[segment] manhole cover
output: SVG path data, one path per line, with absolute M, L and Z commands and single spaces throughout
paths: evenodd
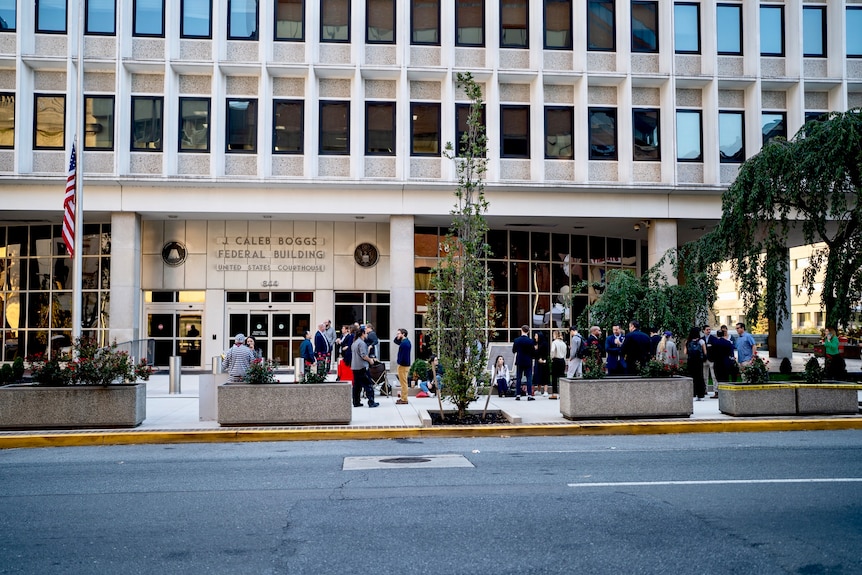
M 399 457 L 395 458 L 380 459 L 380 463 L 403 464 L 426 463 L 432 460 L 431 459 L 419 457 Z

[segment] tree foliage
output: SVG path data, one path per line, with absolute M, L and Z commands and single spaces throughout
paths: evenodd
M 862 108 L 842 113 L 832 113 L 823 121 L 813 121 L 804 125 L 792 140 L 774 139 L 743 164 L 737 177 L 722 197 L 722 217 L 716 229 L 684 248 L 688 269 L 703 269 L 708 265 L 730 259 L 749 323 L 757 321 L 761 300 L 763 313 L 776 318 L 780 326 L 789 313 L 785 278 L 788 271 L 787 247 L 791 232 L 800 232 L 805 244 L 824 243 L 825 247 L 814 252 L 804 273 L 803 286 L 811 297 L 819 271 L 823 271 L 822 304 L 826 308 L 826 325 L 847 326 L 862 298 L 862 208 L 858 200 L 862 184 Z
M 485 215 L 488 206 L 484 193 L 484 179 L 486 171 L 486 139 L 482 116 L 482 91 L 470 73 L 458 73 L 457 85 L 464 89 L 470 102 L 467 126 L 456 153 L 451 143 L 447 143 L 447 156 L 455 162 L 458 178 L 455 207 L 452 211 L 453 222 L 444 241 L 444 257 L 439 260 L 430 285 L 435 292 L 429 301 L 427 320 L 434 337 L 436 351 L 443 369 L 443 394 L 458 410 L 460 418 L 476 396 L 476 384 L 484 370 L 491 282 L 483 260 L 489 249 L 484 239 L 488 228 Z

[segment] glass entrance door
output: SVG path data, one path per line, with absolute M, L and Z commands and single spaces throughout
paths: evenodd
M 294 358 L 299 357 L 299 350 L 305 331 L 310 330 L 310 310 L 296 309 L 263 310 L 250 308 L 243 309 L 231 308 L 228 311 L 228 336 L 226 340 L 232 342 L 235 335 L 241 333 L 255 338 L 256 345 L 266 358 L 276 361 L 280 366 L 287 367 L 293 365 Z
M 147 337 L 155 340 L 154 357 L 154 365 L 158 367 L 168 367 L 170 356 L 179 355 L 182 359 L 182 367 L 201 368 L 201 335 L 200 331 L 202 316 L 200 311 L 181 311 L 173 309 L 152 309 L 156 306 L 152 306 L 147 311 Z

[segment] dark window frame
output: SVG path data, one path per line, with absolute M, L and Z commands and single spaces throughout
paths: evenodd
M 701 4 L 697 2 L 675 2 L 673 6 L 675 11 L 677 6 L 686 6 L 695 8 L 697 21 L 697 48 L 694 50 L 682 50 L 677 47 L 676 38 L 674 38 L 674 50 L 676 54 L 701 54 L 702 48 L 701 14 Z M 674 18 L 674 26 L 676 29 L 676 21 Z
M 278 42 L 305 42 L 306 18 L 306 4 L 307 0 L 300 0 L 297 2 L 300 6 L 301 13 L 300 20 L 301 31 L 298 38 L 290 37 L 282 37 L 278 36 L 278 16 L 279 0 L 273 0 L 273 41 Z
M 546 145 L 544 147 L 544 158 L 546 159 L 570 161 L 574 160 L 575 133 L 574 128 L 574 106 L 546 105 L 544 109 L 543 119 L 544 123 L 544 141 Z M 549 112 L 559 112 L 561 111 L 567 112 L 570 115 L 568 127 L 570 131 L 571 141 L 569 146 L 571 149 L 571 155 L 550 155 L 548 152 L 548 139 L 551 135 L 549 131 L 550 122 L 549 121 Z
M 12 13 L 13 21 L 11 27 L 8 21 L 3 20 L 7 27 L 5 28 L 0 28 L 0 33 L 13 33 L 17 32 L 17 0 L 11 0 L 11 6 L 13 14 Z M 7 0 L 8 3 L 10 0 Z
M 259 110 L 259 102 L 257 98 L 227 97 L 225 100 L 225 143 L 224 150 L 226 154 L 256 154 L 258 151 Z M 231 134 L 232 130 L 230 104 L 236 102 L 244 102 L 254 109 L 254 131 L 249 131 L 253 136 L 250 149 L 231 149 Z M 248 109 L 245 114 L 249 114 Z
M 849 19 L 848 17 L 850 12 L 859 13 L 860 15 L 860 20 L 862 20 L 862 6 L 857 5 L 849 6 L 845 6 L 845 23 L 844 25 L 846 30 Z M 862 58 L 862 49 L 857 53 L 850 53 L 849 51 L 850 47 L 848 43 L 845 49 L 845 58 Z
M 232 12 L 231 8 L 232 4 L 235 0 L 227 0 L 227 24 L 227 40 L 232 41 L 258 41 L 260 33 L 260 0 L 254 0 L 255 6 L 255 26 L 254 33 L 249 36 L 233 36 L 231 32 L 231 28 Z
M 721 156 L 721 151 L 719 147 L 719 159 L 720 163 L 733 164 L 740 164 L 744 162 L 746 158 L 746 151 L 745 116 L 745 112 L 738 110 L 719 110 L 718 116 L 719 120 L 719 142 L 721 135 L 721 131 L 720 127 L 722 115 L 733 115 L 738 116 L 742 119 L 740 123 L 741 129 L 741 140 L 742 146 L 740 152 L 742 158 L 727 157 L 727 159 Z
M 802 41 L 803 49 L 803 57 L 811 57 L 824 58 L 828 56 L 827 27 L 827 19 L 826 6 L 818 5 L 803 5 L 802 9 L 803 13 L 802 17 L 803 21 L 803 37 Z M 804 22 L 806 11 L 812 12 L 817 11 L 821 13 L 820 39 L 821 47 L 821 51 L 818 53 L 808 53 L 804 52 L 805 43 L 804 39 L 805 35 Z
M 762 145 L 766 145 L 766 143 L 776 137 L 782 137 L 786 140 L 788 138 L 787 117 L 787 112 L 783 110 L 761 110 L 761 127 Z M 783 134 L 777 134 L 766 140 L 767 136 L 763 131 L 763 116 L 767 114 L 781 116 L 781 120 L 783 128 Z
M 131 95 L 130 122 L 131 122 L 130 131 L 130 152 L 162 152 L 164 147 L 164 96 Z M 135 101 L 149 101 L 155 110 L 155 102 L 160 102 L 159 115 L 159 122 L 158 147 L 135 147 L 135 131 L 134 127 L 135 121 Z
M 365 101 L 365 127 L 364 156 L 395 156 L 397 152 L 396 144 L 397 136 L 397 118 L 396 114 L 397 106 L 395 101 Z M 390 145 L 388 151 L 369 151 L 371 122 L 369 113 L 371 108 L 390 108 L 391 133 L 389 137 L 390 141 Z
M 660 52 L 659 33 L 660 20 L 659 15 L 659 4 L 657 0 L 632 0 L 631 4 L 632 8 L 631 15 L 631 53 L 641 53 L 656 54 Z M 636 45 L 634 6 L 653 6 L 652 13 L 654 17 L 655 28 L 653 31 L 655 39 L 655 46 L 647 48 L 637 48 Z
M 40 28 L 40 0 L 35 0 L 35 32 L 41 34 L 54 34 L 63 35 L 68 33 L 69 23 L 69 13 L 68 0 L 65 0 L 65 20 L 63 30 L 46 30 Z M 17 15 L 17 9 L 16 11 L 16 17 Z
M 89 30 L 90 22 L 90 11 L 89 9 L 91 0 L 85 0 L 85 22 L 84 27 L 86 36 L 102 36 L 109 37 L 116 36 L 116 0 L 112 0 L 113 6 L 113 30 L 110 32 L 94 32 Z
M 132 27 L 132 36 L 135 37 L 165 38 L 165 0 L 161 0 L 161 33 L 138 33 L 137 30 L 138 13 L 137 8 L 138 0 L 133 0 Z
M 699 130 L 698 129 L 699 141 L 699 155 L 694 158 L 680 158 L 679 155 L 678 136 L 677 139 L 677 156 L 676 161 L 686 163 L 703 163 L 704 159 L 703 120 L 703 111 L 699 109 L 677 109 L 676 114 L 677 118 L 681 114 L 696 114 L 698 118 Z M 679 129 L 677 125 L 677 131 Z
M 391 24 L 392 28 L 392 40 L 380 40 L 376 39 L 372 40 L 369 33 L 371 29 L 370 23 L 371 19 L 370 15 L 371 3 L 366 1 L 365 39 L 365 44 L 386 45 L 391 45 L 396 43 L 397 39 L 397 8 L 398 0 L 387 0 L 390 2 L 392 11 L 392 20 Z
M 530 159 L 531 155 L 531 129 L 530 104 L 500 104 L 500 158 Z M 526 153 L 519 153 L 505 152 L 506 146 L 506 112 L 515 112 L 513 111 L 526 112 L 526 129 L 523 135 L 526 140 Z M 521 134 L 517 134 L 520 140 Z
M 524 42 L 516 44 L 508 44 L 504 43 L 505 32 L 504 34 L 503 16 L 504 4 L 508 0 L 499 0 L 500 20 L 500 48 L 513 49 L 529 49 L 530 42 L 529 31 L 530 24 L 529 11 L 529 0 L 523 0 L 524 6 L 524 17 L 525 21 L 523 31 L 524 29 Z M 521 28 L 517 28 L 517 30 L 521 30 Z
M 84 150 L 101 151 L 114 151 L 116 143 L 116 121 L 117 117 L 116 110 L 116 100 L 114 95 L 102 94 L 90 95 L 84 94 L 83 100 L 84 108 L 81 112 L 85 114 L 86 119 L 86 105 L 87 101 L 92 99 L 107 100 L 111 100 L 111 130 L 110 147 L 99 147 L 87 145 L 86 140 L 87 126 L 85 120 Z
M 207 0 L 209 5 L 208 22 L 208 31 L 206 35 L 202 35 L 190 34 L 185 32 L 185 7 L 187 0 L 180 0 L 180 38 L 187 39 L 212 39 L 213 21 L 213 0 Z
M 573 50 L 573 37 L 574 29 L 573 18 L 574 8 L 572 0 L 543 0 L 543 48 L 546 50 Z M 563 4 L 567 4 L 569 13 L 568 22 L 568 35 L 566 43 L 562 46 L 548 46 L 548 12 L 549 2 Z
M 456 156 L 463 157 L 463 151 L 461 148 L 461 141 L 462 135 L 467 131 L 467 122 L 469 115 L 470 109 L 472 105 L 468 103 L 455 103 L 455 141 L 453 145 L 456 149 Z M 487 117 L 485 104 L 483 102 L 480 113 L 481 115 L 480 121 L 485 128 L 485 135 L 487 135 Z M 464 129 L 461 129 L 461 123 L 462 111 L 464 114 Z M 486 147 L 486 156 L 487 154 L 487 145 Z
M 442 153 L 442 141 L 441 104 L 438 102 L 410 102 L 410 116 L 411 120 L 410 127 L 410 155 L 418 157 L 440 157 Z M 420 106 L 423 107 L 435 108 L 436 112 L 437 144 L 437 152 L 416 152 L 415 140 L 416 114 L 415 109 Z
M 272 153 L 280 155 L 304 155 L 304 141 L 305 101 L 301 99 L 273 99 L 272 118 L 273 133 L 272 144 Z M 278 113 L 278 107 L 284 105 L 297 106 L 299 111 L 299 116 L 298 131 L 300 136 L 299 141 L 299 150 L 276 150 L 277 134 L 278 127 L 284 124 L 279 124 L 276 120 Z
M 633 161 L 640 162 L 660 162 L 662 158 L 661 155 L 661 113 L 659 108 L 632 108 L 632 129 Z M 655 114 L 658 143 L 656 146 L 656 157 L 638 157 L 638 148 L 636 138 L 636 132 L 635 128 L 636 118 L 637 114 L 646 114 L 644 113 Z
M 410 45 L 431 46 L 441 46 L 441 0 L 410 0 Z M 437 14 L 436 41 L 417 41 L 415 37 L 416 30 L 416 3 L 419 2 L 429 4 L 436 4 L 437 10 Z
M 32 135 L 33 147 L 34 150 L 65 150 L 66 128 L 67 104 L 67 99 L 65 94 L 49 93 L 44 93 L 38 92 L 33 94 L 34 108 L 32 129 L 33 131 Z M 57 146 L 41 146 L 37 144 L 38 108 L 37 103 L 42 97 L 49 98 L 61 98 L 63 103 L 63 141 L 61 145 Z
M 760 4 L 759 6 L 761 27 L 764 20 L 762 16 L 764 10 L 778 10 L 780 14 L 780 27 L 779 36 L 781 40 L 781 48 L 780 52 L 763 52 L 762 45 L 763 33 L 760 29 L 761 47 L 760 57 L 784 57 L 786 53 L 785 28 L 785 14 L 784 5 L 772 4 Z
M 455 26 L 454 30 L 455 34 L 455 45 L 459 47 L 484 47 L 486 42 L 486 28 L 485 11 L 486 7 L 485 0 L 455 0 Z M 461 2 L 478 2 L 481 6 L 481 39 L 478 43 L 462 42 L 458 39 L 459 35 L 460 5 Z
M 324 19 L 324 7 L 326 4 L 327 0 L 320 0 L 319 37 L 321 43 L 336 43 L 347 44 L 351 43 L 352 33 L 351 25 L 352 5 L 351 0 L 346 0 L 347 6 L 347 23 L 346 25 L 347 35 L 346 39 L 325 38 L 324 29 L 325 24 Z
M 735 9 L 738 15 L 739 27 L 738 25 L 739 45 L 739 51 L 722 51 L 717 49 L 717 55 L 744 56 L 744 44 L 743 40 L 744 26 L 744 21 L 742 8 L 742 4 L 738 3 L 716 3 L 716 12 L 718 12 L 719 8 L 731 8 Z M 719 22 L 718 16 L 716 14 L 716 26 L 718 26 Z M 716 33 L 717 37 L 720 36 L 720 30 L 716 29 Z
M 178 147 L 177 149 L 179 153 L 210 153 L 212 142 L 212 98 L 208 97 L 203 97 L 191 96 L 189 97 L 179 97 L 178 106 Z M 190 101 L 205 102 L 207 107 L 207 122 L 206 147 L 202 149 L 196 148 L 183 149 L 182 138 L 183 120 L 182 115 L 184 102 L 192 102 Z
M 618 109 L 615 107 L 598 107 L 588 107 L 588 127 L 589 149 L 589 160 L 618 161 L 619 151 L 619 132 Z M 594 152 L 593 145 L 592 115 L 599 113 L 603 113 L 613 117 L 613 153 L 605 155 Z
M 8 98 L 11 98 L 12 120 L 12 127 L 11 131 L 12 137 L 12 143 L 9 145 L 4 145 L 0 142 L 0 149 L 15 149 L 15 141 L 17 118 L 15 114 L 16 109 L 15 106 L 15 102 L 16 94 L 13 92 L 0 92 L 0 100 Z
M 318 155 L 350 156 L 351 132 L 350 127 L 351 102 L 347 100 L 320 100 L 318 109 L 319 113 L 318 142 Z M 346 138 L 346 142 L 343 150 L 323 150 L 324 140 L 324 120 L 323 122 L 324 108 L 335 107 L 345 107 L 346 111 L 345 126 L 344 133 Z
M 607 0 L 588 0 L 587 5 L 587 51 L 608 52 L 616 52 L 616 17 L 615 2 Z M 609 4 L 612 18 L 611 42 L 611 46 L 593 46 L 594 42 L 592 40 L 593 35 L 591 31 L 592 28 L 590 24 L 592 11 L 589 9 L 593 5 L 603 5 L 607 8 Z

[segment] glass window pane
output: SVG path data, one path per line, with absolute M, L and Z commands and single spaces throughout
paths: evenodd
M 226 152 L 255 152 L 257 139 L 257 100 L 253 99 L 227 100 L 227 119 Z
M 501 47 L 514 48 L 526 48 L 529 46 L 528 41 L 528 0 L 500 0 L 501 22 L 501 30 L 500 43 Z
M 611 51 L 615 50 L 615 7 L 613 1 L 608 1 L 588 0 L 587 7 L 587 46 L 588 50 L 599 51 Z
M 84 143 L 85 149 L 91 149 L 112 150 L 114 142 L 114 98 L 110 96 L 101 96 L 97 97 L 85 97 L 85 134 Z
M 436 103 L 411 103 L 411 155 L 428 155 L 439 156 L 441 151 L 440 140 L 440 105 Z
M 633 110 L 633 157 L 635 161 L 656 161 L 661 160 L 659 132 L 660 134 L 659 114 L 659 110 Z
M 589 110 L 590 159 L 597 160 L 617 160 L 616 135 L 616 109 L 608 109 L 597 108 Z
M 676 114 L 677 159 L 680 161 L 687 161 L 700 162 L 703 160 L 702 149 L 702 127 L 701 112 L 693 110 L 679 110 Z
M 0 93 L 0 148 L 14 148 L 15 123 L 15 95 L 10 93 Z M 2 237 L 2 232 L 0 232 L 0 237 Z
M 805 56 L 817 57 L 826 55 L 825 46 L 825 7 L 817 7 L 803 6 L 803 52 Z
M 484 46 L 484 0 L 456 0 L 456 11 L 455 15 L 456 29 L 456 45 L 463 46 Z
M 395 31 L 395 0 L 368 0 L 366 5 L 367 15 L 366 43 L 394 43 L 395 39 L 394 35 Z
M 573 107 L 545 107 L 545 157 L 551 159 L 573 159 L 573 127 L 574 111 Z
M 760 6 L 760 31 L 761 55 L 776 55 L 780 56 L 784 54 L 783 6 Z
M 201 151 L 208 152 L 210 143 L 209 132 L 210 124 L 209 120 L 210 108 L 210 102 L 209 98 L 198 99 L 194 98 L 180 98 L 180 116 L 179 120 L 180 140 L 179 147 L 180 151 Z
M 16 0 L 0 0 L 0 32 L 12 32 L 16 30 L 17 23 L 16 8 L 17 3 Z
M 631 8 L 632 12 L 632 52 L 658 52 L 658 9 L 657 2 L 632 2 Z
M 164 36 L 164 0 L 134 0 L 134 28 L 133 35 L 138 36 Z
M 252 40 L 256 40 L 258 35 L 257 0 L 229 0 L 228 7 L 229 14 L 228 23 L 228 39 Z
M 762 143 L 764 145 L 775 137 L 787 138 L 786 115 L 784 112 L 762 112 L 762 119 L 761 123 L 762 131 Z
M 86 5 L 86 34 L 94 34 L 115 35 L 115 0 L 87 0 Z
M 744 117 L 742 112 L 719 112 L 719 139 L 720 161 L 723 163 L 739 163 L 743 162 L 745 158 L 744 139 Z
M 66 33 L 66 12 L 67 8 L 66 4 L 66 0 L 36 0 L 36 32 L 43 32 Z
M 370 155 L 395 155 L 395 102 L 367 102 L 366 107 L 366 141 L 365 154 Z
M 321 42 L 350 42 L 349 28 L 350 14 L 350 4 L 349 0 L 321 0 Z
M 281 40 L 302 41 L 304 38 L 304 0 L 276 0 L 275 7 L 275 40 Z
M 211 29 L 211 11 L 212 7 L 211 0 L 182 0 L 181 9 L 181 36 L 187 38 L 210 38 L 212 34 Z
M 547 49 L 572 49 L 572 4 L 571 0 L 545 0 L 545 7 L 544 47 Z
M 455 141 L 459 156 L 464 156 L 464 146 L 462 140 L 468 129 L 468 122 L 471 104 L 456 104 L 456 136 Z M 483 103 L 480 110 L 480 116 L 479 121 L 482 127 L 486 127 L 485 107 Z
M 412 0 L 411 5 L 411 44 L 422 44 L 439 45 L 440 41 L 440 0 Z
M 700 34 L 699 11 L 699 4 L 686 4 L 678 3 L 674 5 L 674 44 L 676 53 L 700 53 Z
M 132 96 L 131 123 L 131 150 L 141 150 L 162 151 L 162 113 L 163 101 L 161 97 L 140 97 Z
M 862 56 L 862 36 L 859 32 L 862 28 L 862 7 L 852 7 L 848 6 L 846 9 L 846 32 L 847 56 L 856 57 Z
M 717 23 L 717 50 L 719 54 L 742 54 L 742 45 L 741 41 L 742 29 L 741 5 L 719 4 L 716 9 Z
M 349 154 L 349 102 L 322 102 L 320 112 L 320 154 Z
M 35 95 L 34 120 L 34 149 L 64 149 L 65 145 L 64 129 L 65 125 L 65 97 L 61 95 Z
M 516 158 L 530 158 L 529 125 L 529 106 L 501 106 L 501 131 L 502 135 L 501 150 L 501 157 Z
M 301 154 L 303 150 L 303 101 L 283 101 L 275 100 L 274 105 L 274 118 L 273 153 L 286 153 Z

